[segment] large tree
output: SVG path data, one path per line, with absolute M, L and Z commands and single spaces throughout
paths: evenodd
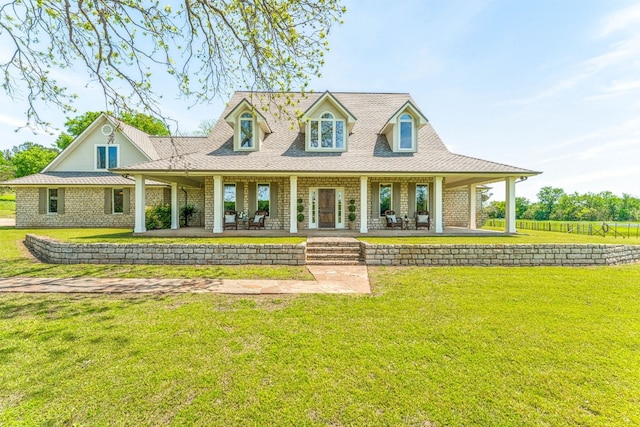
M 37 173 L 43 169 L 55 158 L 58 153 L 58 151 L 54 149 L 45 147 L 41 145 L 27 142 L 21 145 L 22 149 L 18 150 L 12 156 L 10 160 L 15 169 L 15 177 L 17 178 Z
M 286 91 L 296 88 L 305 90 L 312 75 L 319 76 L 325 53 L 328 49 L 327 35 L 332 25 L 341 19 L 345 9 L 335 0 L 189 0 L 161 2 L 157 0 L 140 2 L 136 0 L 12 0 L 0 5 L 0 42 L 5 53 L 0 61 L 0 75 L 5 92 L 11 97 L 24 96 L 29 104 L 27 114 L 31 125 L 46 125 L 46 119 L 40 116 L 39 103 L 43 101 L 57 106 L 66 112 L 75 112 L 74 105 L 75 94 L 69 92 L 55 77 L 56 71 L 70 69 L 87 71 L 87 83 L 94 82 L 101 90 L 109 110 L 130 112 L 136 109 L 162 118 L 159 101 L 165 86 L 156 91 L 155 74 L 161 72 L 174 76 L 177 89 L 181 94 L 193 97 L 195 102 L 208 100 L 239 87 L 255 90 Z

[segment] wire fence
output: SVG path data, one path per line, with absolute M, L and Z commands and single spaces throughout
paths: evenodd
M 569 233 L 573 234 L 610 236 L 623 238 L 640 237 L 640 223 L 599 222 L 582 222 L 560 221 L 546 221 L 516 220 L 516 228 L 524 230 L 544 231 Z M 501 228 L 505 226 L 505 219 L 489 219 L 485 222 L 485 226 Z

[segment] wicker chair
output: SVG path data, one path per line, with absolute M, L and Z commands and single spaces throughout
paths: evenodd
M 403 222 L 402 218 L 397 218 L 394 211 L 390 210 L 385 210 L 384 215 L 386 218 L 386 227 L 389 228 L 393 229 L 395 228 L 402 229 Z
M 238 216 L 236 211 L 234 210 L 225 210 L 224 215 L 223 230 L 229 229 L 233 229 L 237 230 L 238 228 Z
M 250 229 L 254 228 L 259 229 L 264 229 L 265 227 L 265 219 L 268 213 L 267 211 L 263 210 L 259 210 L 255 212 L 254 216 L 249 218 L 248 224 Z
M 415 219 L 416 223 L 416 230 L 420 227 L 426 227 L 428 231 L 429 229 L 430 231 L 430 216 L 428 211 L 416 211 Z

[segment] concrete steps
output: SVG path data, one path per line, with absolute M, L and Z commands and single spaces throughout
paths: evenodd
M 360 242 L 352 238 L 336 238 L 323 237 L 319 238 L 310 238 L 307 240 L 306 253 L 306 263 L 310 265 L 357 265 L 361 264 L 361 255 Z

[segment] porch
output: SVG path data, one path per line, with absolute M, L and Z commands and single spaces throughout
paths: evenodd
M 441 233 L 431 230 L 420 229 L 416 230 L 390 230 L 384 229 L 370 230 L 366 233 L 362 233 L 358 230 L 340 229 L 299 229 L 294 236 L 287 230 L 267 229 L 255 230 L 225 230 L 221 233 L 215 233 L 210 229 L 202 227 L 182 227 L 184 228 L 172 229 L 150 230 L 143 233 L 133 233 L 151 237 L 209 237 L 213 238 L 222 237 L 343 237 L 357 238 L 362 237 L 436 237 L 459 236 L 492 236 L 508 234 L 503 231 L 464 228 L 460 227 L 444 227 Z

